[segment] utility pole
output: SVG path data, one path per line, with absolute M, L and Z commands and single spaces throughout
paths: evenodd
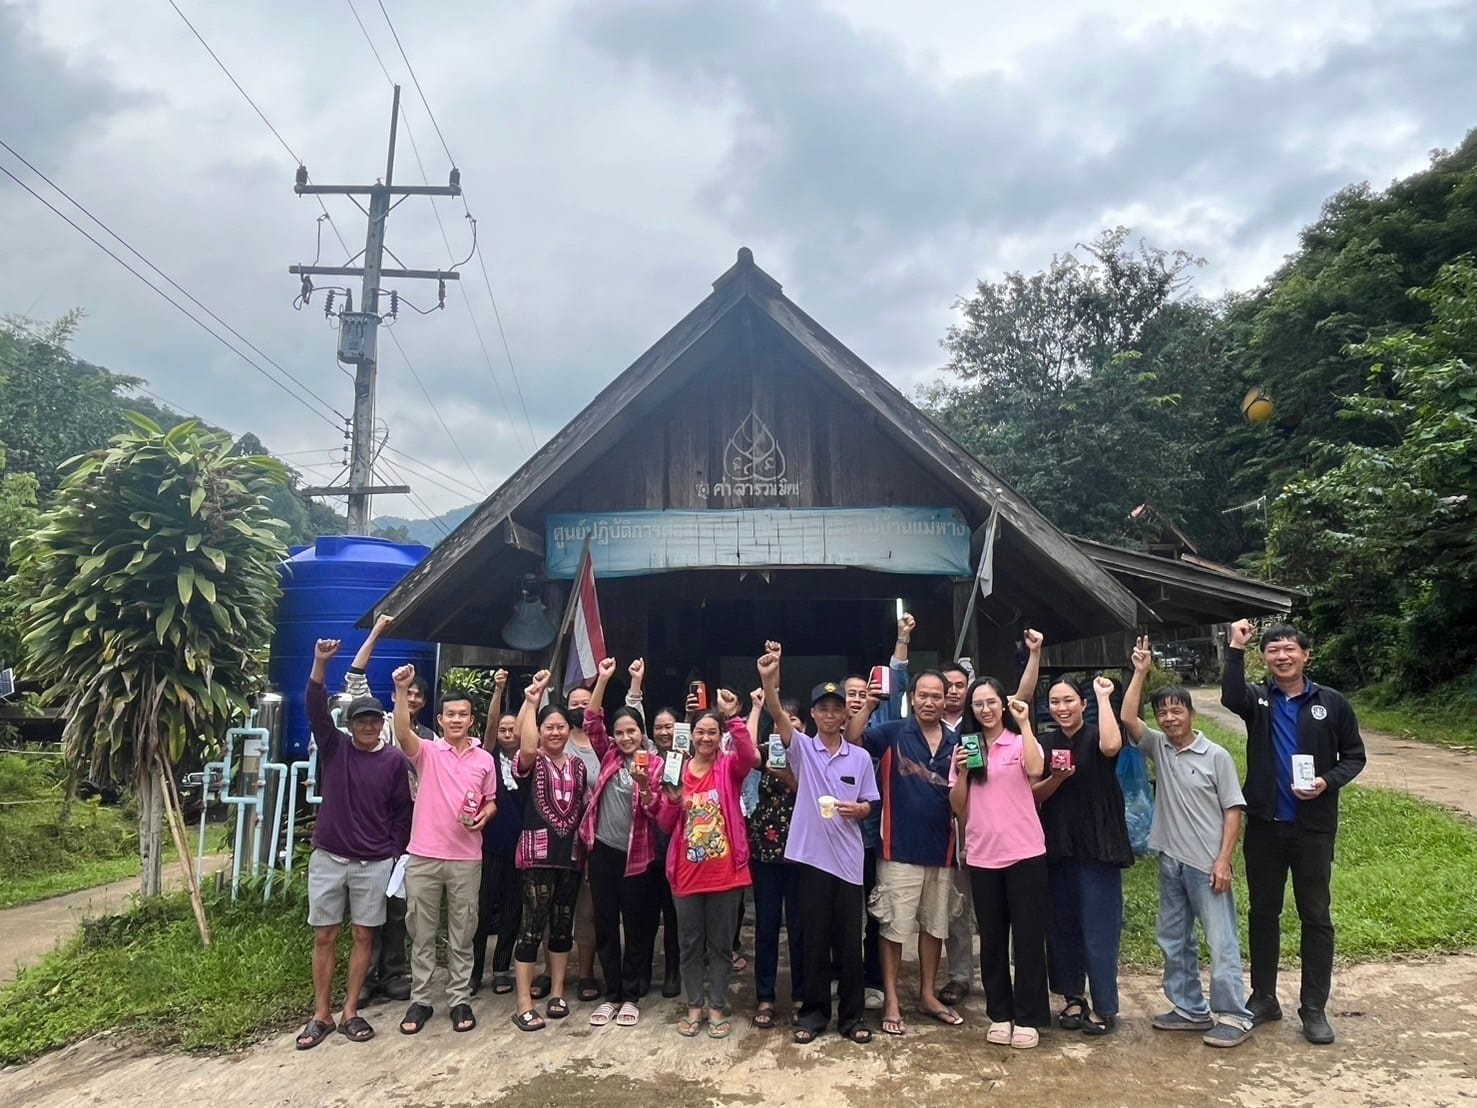
M 379 311 L 382 279 L 427 279 L 440 281 L 440 299 L 444 305 L 445 281 L 460 279 L 456 271 L 384 268 L 385 228 L 394 196 L 460 196 L 459 169 L 452 168 L 448 186 L 394 186 L 393 175 L 401 87 L 394 86 L 387 161 L 383 180 L 371 185 L 309 185 L 305 166 L 298 167 L 295 191 L 298 195 L 326 195 L 369 196 L 368 226 L 362 266 L 292 265 L 288 272 L 302 276 L 305 301 L 312 288 L 310 276 L 362 276 L 361 311 L 353 312 L 351 295 L 348 309 L 339 313 L 338 360 L 356 366 L 349 480 L 348 486 L 315 487 L 302 490 L 313 495 L 348 495 L 348 533 L 364 535 L 370 532 L 370 503 L 372 495 L 410 492 L 409 486 L 372 485 L 374 405 L 377 370 L 377 330 L 383 318 Z

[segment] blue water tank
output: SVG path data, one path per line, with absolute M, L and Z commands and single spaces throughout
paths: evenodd
M 317 638 L 342 638 L 344 646 L 328 666 L 327 686 L 331 695 L 338 693 L 350 661 L 367 636 L 367 630 L 354 627 L 358 620 L 430 552 L 427 547 L 362 536 L 323 536 L 312 546 L 296 547 L 282 566 L 281 584 L 283 592 L 278 608 L 269 666 L 270 683 L 284 695 L 281 758 L 288 761 L 306 757 L 311 737 L 304 704 L 304 688 L 311 670 Z M 393 691 L 392 670 L 408 662 L 434 686 L 435 645 L 384 638 L 378 644 L 367 671 L 371 689 L 389 708 Z

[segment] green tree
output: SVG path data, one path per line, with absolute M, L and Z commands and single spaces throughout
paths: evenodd
M 278 585 L 282 524 L 270 515 L 268 494 L 287 480 L 284 466 L 269 457 L 230 457 L 230 438 L 187 421 L 166 432 L 146 418 L 129 412 L 130 429 L 110 444 L 65 466 L 61 485 L 37 532 L 17 543 L 21 586 L 28 603 L 24 642 L 35 675 L 47 683 L 46 698 L 63 706 L 67 760 L 99 779 L 131 782 L 139 798 L 143 893 L 154 896 L 160 889 L 160 822 L 162 790 L 174 764 L 204 736 L 214 736 L 229 727 L 262 676 Z
M 1271 504 L 1270 553 L 1280 578 L 1308 589 L 1310 629 L 1318 636 L 1320 661 L 1331 677 L 1361 686 L 1390 678 L 1398 691 L 1420 691 L 1459 677 L 1477 665 L 1477 644 L 1470 631 L 1477 622 L 1477 264 L 1469 256 L 1443 267 L 1429 287 L 1410 292 L 1430 321 L 1355 346 L 1348 356 L 1369 365 L 1363 389 L 1345 398 L 1338 417 L 1354 430 L 1326 443 L 1314 457 L 1318 471 L 1290 482 Z

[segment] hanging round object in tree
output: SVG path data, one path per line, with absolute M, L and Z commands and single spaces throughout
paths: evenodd
M 1255 386 L 1246 393 L 1241 402 L 1240 409 L 1245 419 L 1249 422 L 1255 424 L 1267 423 L 1275 413 L 1275 405 L 1262 386 Z

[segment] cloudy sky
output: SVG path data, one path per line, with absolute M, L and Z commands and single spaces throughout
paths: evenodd
M 804 309 L 905 390 L 934 377 L 954 299 L 1011 268 L 1032 271 L 1105 227 L 1125 223 L 1153 244 L 1203 254 L 1200 293 L 1253 287 L 1278 264 L 1329 193 L 1356 180 L 1384 187 L 1477 125 L 1477 7 L 1468 0 L 1038 0 L 1030 5 L 996 0 L 604 0 L 527 3 L 383 0 L 463 179 L 526 408 L 521 405 L 477 262 L 440 314 L 403 314 L 381 349 L 379 414 L 389 428 L 390 460 L 432 510 L 457 507 L 493 487 L 694 304 L 744 244 Z M 88 312 L 74 349 L 82 357 L 146 379 L 158 395 L 235 432 L 252 431 L 320 482 L 336 475 L 342 444 L 334 424 L 353 399 L 319 295 L 301 312 L 287 264 L 314 260 L 319 207 L 292 192 L 295 163 L 165 0 L 0 0 L 0 137 L 325 402 L 290 397 L 208 336 L 1 174 L 0 312 L 47 320 L 76 305 Z M 405 121 L 430 181 L 443 184 L 450 165 L 376 0 L 174 0 L 320 183 L 368 182 L 382 173 L 391 89 L 355 18 L 404 92 Z M 466 255 L 470 231 L 460 201 L 439 202 L 449 253 L 428 201 L 411 200 L 392 215 L 387 243 L 409 268 L 444 266 Z M 106 237 L 2 148 L 0 163 L 100 237 Z M 357 252 L 365 221 L 347 200 L 328 200 L 334 226 Z M 396 180 L 421 183 L 414 152 L 403 131 Z M 376 513 L 425 514 L 398 496 L 376 500 Z M 344 253 L 325 224 L 321 260 L 336 265 Z M 399 283 L 421 308 L 435 300 L 429 285 Z M 453 433 L 449 437 L 418 387 L 407 358 Z

